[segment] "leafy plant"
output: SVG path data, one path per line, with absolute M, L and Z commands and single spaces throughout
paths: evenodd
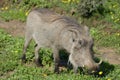
M 45 65 L 51 66 L 51 65 L 53 61 L 52 53 L 51 49 L 47 49 L 43 48 L 40 50 L 40 55 L 42 59 L 42 64 Z
M 84 17 L 90 17 L 95 11 L 99 11 L 99 9 L 103 7 L 103 0 L 80 0 L 79 7 L 78 5 L 79 14 Z

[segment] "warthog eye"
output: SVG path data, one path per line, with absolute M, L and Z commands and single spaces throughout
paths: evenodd
M 73 39 L 73 42 L 75 42 L 75 39 Z
M 76 50 L 79 50 L 83 44 L 83 41 L 81 40 L 80 39 L 75 47 Z
M 78 43 L 81 45 L 82 45 L 82 41 L 81 39 Z

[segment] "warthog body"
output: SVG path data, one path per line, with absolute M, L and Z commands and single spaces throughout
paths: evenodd
M 93 57 L 92 47 L 93 45 L 93 41 L 90 35 L 89 36 L 89 31 L 87 27 L 85 26 L 83 27 L 76 22 L 76 21 L 64 16 L 62 16 L 46 9 L 38 9 L 31 11 L 29 15 L 28 15 L 26 28 L 25 37 L 25 41 L 23 53 L 22 59 L 24 63 L 25 59 L 25 57 L 26 49 L 31 39 L 34 39 L 37 45 L 35 48 L 35 60 L 36 64 L 40 66 L 42 65 L 41 62 L 40 56 L 38 53 L 39 49 L 42 47 L 48 47 L 52 49 L 53 53 L 54 60 L 55 64 L 55 68 L 54 70 L 55 72 L 59 72 L 59 50 L 63 49 L 67 51 L 69 54 L 69 60 L 70 62 L 73 66 L 74 71 L 77 72 L 77 68 L 80 67 L 86 67 L 87 69 L 96 71 L 98 68 L 98 64 L 94 62 Z

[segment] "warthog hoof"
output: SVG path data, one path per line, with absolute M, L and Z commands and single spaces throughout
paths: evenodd
M 37 67 L 43 67 L 42 61 L 39 59 L 35 59 L 34 61 Z
M 26 63 L 27 59 L 26 61 L 26 55 L 24 53 L 21 58 L 22 59 L 22 63 Z

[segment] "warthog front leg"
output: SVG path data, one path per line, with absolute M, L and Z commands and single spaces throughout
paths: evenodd
M 59 51 L 56 49 L 53 50 L 54 63 L 54 71 L 55 73 L 59 73 L 59 60 L 60 62 L 59 55 Z
M 77 66 L 73 66 L 74 73 L 77 74 L 78 70 L 77 72 L 78 67 Z
M 35 51 L 35 62 L 38 67 L 43 66 L 42 63 L 42 61 L 39 55 L 39 51 L 41 46 L 37 45 L 36 44 Z

